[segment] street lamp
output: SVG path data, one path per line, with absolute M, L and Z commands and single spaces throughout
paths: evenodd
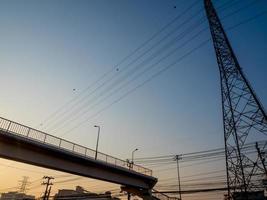
M 95 125 L 94 127 L 98 128 L 98 132 L 97 139 L 96 147 L 95 160 L 97 159 L 98 148 L 99 138 L 100 130 L 100 126 Z
M 177 165 L 177 174 L 178 182 L 179 194 L 179 198 L 180 196 L 179 200 L 182 200 L 181 191 L 180 175 L 179 168 L 179 160 L 183 159 L 182 158 L 181 155 L 176 155 L 174 159 L 175 161 L 176 159 Z
M 136 149 L 132 151 L 132 159 L 131 164 L 132 162 L 132 167 L 133 169 L 134 159 L 134 151 L 135 153 L 138 149 L 137 147 Z

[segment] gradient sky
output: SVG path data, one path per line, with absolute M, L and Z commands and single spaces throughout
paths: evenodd
M 223 136 L 219 76 L 214 50 L 211 42 L 195 52 L 165 72 L 114 105 L 95 116 L 102 109 L 162 68 L 171 63 L 211 36 L 209 30 L 204 31 L 198 38 L 193 40 L 151 71 L 142 75 L 123 90 L 93 107 L 86 106 L 96 98 L 112 91 L 112 81 L 81 104 L 77 105 L 85 114 L 80 116 L 74 122 L 71 118 L 74 114 L 67 115 L 71 107 L 64 107 L 63 111 L 49 120 L 45 120 L 55 111 L 67 102 L 76 97 L 88 86 L 92 88 L 82 95 L 87 96 L 96 87 L 95 82 L 108 71 L 112 70 L 110 75 L 114 75 L 119 78 L 127 64 L 143 53 L 175 27 L 191 16 L 195 16 L 192 21 L 175 33 L 172 38 L 205 16 L 204 10 L 196 16 L 197 10 L 203 8 L 202 0 L 197 1 L 196 5 L 173 25 L 125 62 L 118 66 L 118 71 L 112 69 L 124 58 L 195 1 L 191 0 L 88 0 L 48 0 L 44 1 L 24 0 L 0 0 L 0 7 L 0 83 L 1 91 L 0 96 L 1 116 L 70 140 L 91 148 L 95 148 L 97 130 L 92 126 L 96 124 L 101 126 L 99 150 L 123 159 L 130 158 L 132 149 L 139 148 L 136 157 L 184 153 L 221 147 L 223 146 Z M 249 22 L 227 32 L 240 64 L 264 106 L 267 107 L 267 72 L 266 63 L 267 41 L 267 13 Z M 267 2 L 263 0 L 253 4 L 251 0 L 236 0 L 233 6 L 219 12 L 220 17 L 228 15 L 240 8 L 251 5 L 239 12 L 223 20 L 224 27 L 230 27 L 267 10 Z M 177 47 L 194 33 L 188 33 L 182 41 L 176 41 L 170 49 Z M 215 7 L 224 4 L 227 0 L 215 0 Z M 197 28 L 195 33 L 208 25 L 206 21 Z M 132 66 L 132 74 L 138 70 L 137 63 Z M 164 52 L 151 61 L 151 64 L 164 55 Z M 70 131 L 75 126 L 84 121 L 79 127 Z M 6 186 L 16 183 L 17 179 Z M 5 168 L 7 175 L 10 169 Z M 132 79 L 129 75 L 126 81 Z M 2 163 L 9 162 L 3 159 Z M 150 53 L 142 59 L 149 57 Z

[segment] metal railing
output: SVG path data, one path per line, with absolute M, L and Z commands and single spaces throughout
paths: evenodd
M 0 130 L 2 130 L 9 133 L 9 134 L 13 134 L 33 141 L 55 147 L 65 151 L 69 152 L 93 159 L 95 158 L 96 151 L 94 150 L 57 137 L 35 129 L 29 127 L 7 119 L 0 117 Z M 126 169 L 134 171 L 145 175 L 152 176 L 152 170 L 138 165 L 134 164 L 129 167 L 129 162 L 111 156 L 97 151 L 97 160 L 116 166 L 122 167 Z

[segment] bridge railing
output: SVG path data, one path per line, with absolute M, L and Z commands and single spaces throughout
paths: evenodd
M 74 153 L 86 157 L 91 158 L 95 158 L 96 151 L 92 149 L 85 147 L 63 139 L 46 133 L 32 128 L 18 123 L 4 118 L 0 117 L 0 129 L 5 131 L 9 133 L 9 134 L 13 134 L 29 139 L 29 140 L 37 142 L 59 148 L 59 149 Z M 129 163 L 128 161 L 122 160 L 100 152 L 97 152 L 97 159 L 112 165 L 122 167 L 127 169 L 132 170 L 145 175 L 152 176 L 152 170 L 138 165 Z

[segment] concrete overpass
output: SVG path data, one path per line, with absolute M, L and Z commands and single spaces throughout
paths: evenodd
M 37 166 L 43 167 L 82 176 L 96 179 L 118 184 L 130 188 L 140 191 L 149 192 L 157 182 L 157 179 L 152 176 L 152 172 L 151 170 L 138 165 L 131 165 L 126 161 L 98 152 L 97 156 L 97 160 L 94 159 L 95 151 L 85 147 L 57 137 L 48 134 L 21 124 L 0 117 L 0 157 Z

